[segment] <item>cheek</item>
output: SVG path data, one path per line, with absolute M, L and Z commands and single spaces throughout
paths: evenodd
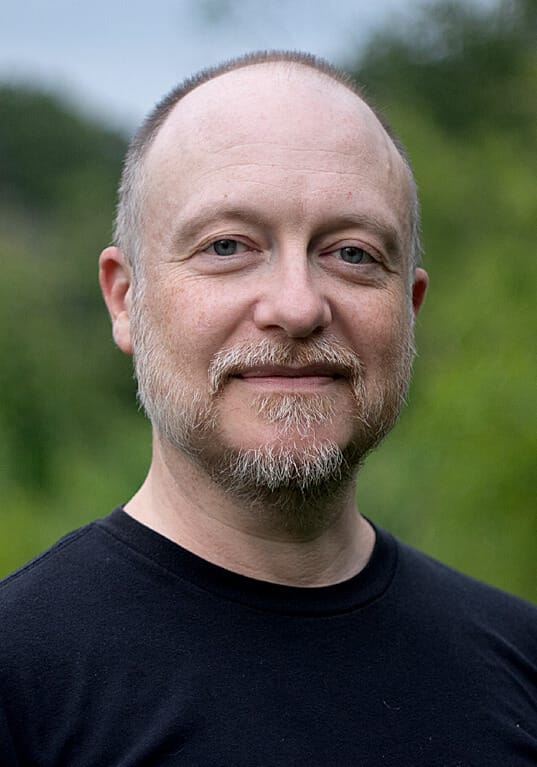
M 178 366 L 184 367 L 184 372 L 198 373 L 201 369 L 205 373 L 214 353 L 224 347 L 233 343 L 241 314 L 237 301 L 229 291 L 215 291 L 196 281 L 195 285 L 191 284 L 176 286 L 168 285 L 155 292 L 159 300 L 153 300 L 148 308 L 154 323 L 159 330 L 164 353 Z
M 350 320 L 347 326 L 349 334 L 353 347 L 362 358 L 368 368 L 382 367 L 395 356 L 399 356 L 401 344 L 407 338 L 412 323 L 407 301 L 398 296 L 376 294 L 364 297 L 362 301 L 355 303 L 347 314 Z

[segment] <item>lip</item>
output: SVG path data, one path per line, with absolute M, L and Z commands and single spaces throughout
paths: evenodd
M 234 374 L 234 377 L 245 379 L 255 378 L 278 377 L 290 378 L 313 377 L 324 377 L 334 379 L 344 377 L 343 371 L 337 367 L 325 365 L 313 365 L 296 367 L 290 366 L 268 365 L 264 366 L 257 366 L 243 370 Z
M 287 365 L 258 365 L 253 367 L 238 371 L 233 375 L 237 378 L 253 378 L 276 377 L 280 376 L 284 378 L 304 378 L 310 376 L 322 376 L 328 378 L 342 378 L 344 373 L 341 369 L 333 365 L 303 365 L 299 366 Z
M 232 379 L 240 381 L 253 386 L 274 389 L 298 390 L 303 389 L 314 389 L 332 384 L 342 379 L 344 375 L 341 371 L 331 367 L 317 366 L 294 367 L 274 366 L 261 366 L 245 370 L 233 375 Z

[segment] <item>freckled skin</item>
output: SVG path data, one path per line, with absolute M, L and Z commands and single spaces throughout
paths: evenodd
M 274 70 L 267 72 L 267 88 L 260 83 L 260 66 L 217 78 L 185 97 L 162 128 L 147 158 L 148 184 L 145 237 L 148 281 L 153 283 L 151 311 L 167 333 L 170 355 L 176 356 L 178 367 L 187 358 L 192 385 L 203 386 L 209 358 L 218 348 L 271 333 L 303 338 L 322 329 L 335 335 L 361 353 L 372 381 L 381 374 L 403 322 L 407 322 L 406 260 L 395 265 L 394 271 L 378 273 L 376 286 L 322 265 L 311 243 L 323 225 L 328 226 L 328 240 L 356 239 L 379 248 L 380 243 L 368 234 L 348 229 L 330 232 L 330 221 L 343 211 L 369 212 L 382 217 L 399 233 L 402 249 L 408 252 L 408 175 L 400 157 L 369 108 L 344 88 L 313 74 L 294 73 L 274 82 Z M 202 240 L 232 235 L 247 238 L 260 253 L 238 271 L 209 274 L 195 253 Z M 231 437 L 234 429 L 249 446 L 269 437 L 263 423 L 248 441 L 249 429 L 253 429 L 251 414 L 243 406 L 244 394 L 238 392 L 235 400 L 231 386 L 228 399 L 222 407 L 225 428 Z M 211 211 L 224 200 L 229 208 L 240 211 L 246 201 L 254 213 L 246 225 L 236 219 L 216 218 L 199 235 L 181 240 L 181 250 L 174 243 L 182 228 L 200 209 Z M 341 442 L 349 438 L 349 418 L 343 418 Z M 337 392 L 342 412 L 349 411 L 342 392 Z
M 146 196 L 143 214 L 144 312 L 159 333 L 163 363 L 191 394 L 208 391 L 208 367 L 214 354 L 237 344 L 271 339 L 298 341 L 318 336 L 333 338 L 359 355 L 365 368 L 365 386 L 370 394 L 378 392 L 398 368 L 401 341 L 406 338 L 426 288 L 426 274 L 418 268 L 409 295 L 410 189 L 407 168 L 371 110 L 345 87 L 305 67 L 264 64 L 233 71 L 201 85 L 179 102 L 158 133 L 146 159 Z M 147 480 L 126 508 L 140 520 L 210 560 L 240 572 L 283 582 L 329 582 L 348 577 L 365 563 L 374 541 L 371 528 L 355 511 L 353 487 L 340 500 L 340 513 L 331 513 L 331 526 L 310 543 L 288 540 L 284 531 L 269 530 L 224 495 L 183 456 L 154 433 L 153 461 Z M 260 385 L 236 379 L 225 385 L 218 398 L 218 430 L 229 446 L 248 449 L 284 439 L 275 425 L 258 416 L 252 404 Z M 130 293 L 121 255 L 111 250 L 102 255 L 103 286 L 114 321 L 116 343 L 127 353 L 132 349 L 128 322 Z M 287 433 L 285 438 L 305 446 L 310 438 L 335 441 L 343 448 L 353 437 L 353 400 L 344 380 L 318 386 L 333 400 L 335 415 L 308 435 Z M 237 253 L 220 257 L 214 250 L 215 240 L 238 242 Z M 359 264 L 344 258 L 345 248 L 358 249 Z M 303 388 L 309 392 L 317 385 L 310 380 Z

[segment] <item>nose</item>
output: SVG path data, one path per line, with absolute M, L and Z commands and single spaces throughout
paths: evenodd
M 333 320 L 329 301 L 323 289 L 322 276 L 314 274 L 307 258 L 293 254 L 288 258 L 279 258 L 272 266 L 271 273 L 262 286 L 254 311 L 254 321 L 261 330 L 275 329 L 282 330 L 291 338 L 305 338 L 327 327 Z

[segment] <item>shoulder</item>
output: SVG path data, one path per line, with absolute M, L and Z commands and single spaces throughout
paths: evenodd
M 10 595 L 30 587 L 33 582 L 42 582 L 42 576 L 46 574 L 52 574 L 59 569 L 63 569 L 63 561 L 67 550 L 73 547 L 78 548 L 79 542 L 85 538 L 92 529 L 93 523 L 66 534 L 50 547 L 33 558 L 23 565 L 0 580 L 0 593 L 2 597 L 0 603 L 5 604 L 6 600 L 10 600 Z
M 43 670 L 48 664 L 60 668 L 60 657 L 54 662 L 55 655 L 64 655 L 66 635 L 77 614 L 77 600 L 84 601 L 90 589 L 84 582 L 85 565 L 91 557 L 90 551 L 94 544 L 94 525 L 90 524 L 65 536 L 48 549 L 0 581 L 0 673 L 3 690 L 9 679 L 22 679 L 32 663 Z
M 537 606 L 523 599 L 480 581 L 448 566 L 398 540 L 398 581 L 401 589 L 415 605 L 435 615 L 437 619 L 451 621 L 456 626 L 462 623 L 506 636 L 518 637 L 525 643 L 532 642 L 537 655 Z
M 22 591 L 31 590 L 33 584 L 43 586 L 43 579 L 52 577 L 56 574 L 65 577 L 66 573 L 66 566 L 73 565 L 75 561 L 79 559 L 83 549 L 86 548 L 93 536 L 95 523 L 90 523 L 65 535 L 51 546 L 11 573 L 0 580 L 0 605 L 10 601 L 11 595 L 18 595 Z
M 46 626 L 48 616 L 50 622 L 62 613 L 68 613 L 73 606 L 86 600 L 98 591 L 107 571 L 106 563 L 110 558 L 110 545 L 99 519 L 67 534 L 46 550 L 0 581 L 0 638 L 4 637 L 11 627 L 34 626 L 39 621 Z

